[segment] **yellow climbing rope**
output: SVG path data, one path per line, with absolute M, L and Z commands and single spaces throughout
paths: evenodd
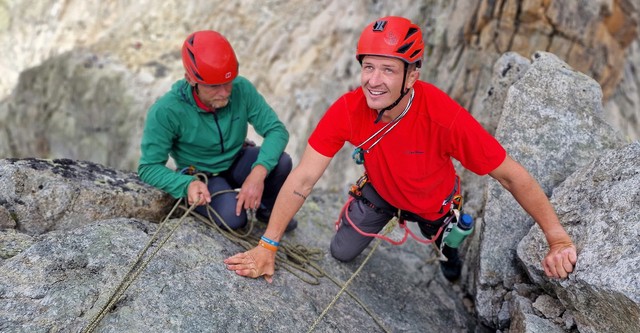
M 280 244 L 276 257 L 276 269 L 281 267 L 288 271 L 303 281 L 313 285 L 319 285 L 320 279 L 326 275 L 315 262 L 321 261 L 323 253 L 320 249 L 314 248 L 309 248 L 295 244 L 289 244 L 285 241 Z M 241 234 L 234 230 L 228 227 L 226 223 L 211 206 L 207 206 L 207 217 L 203 216 L 195 212 L 191 212 L 191 215 L 205 224 L 219 231 L 222 236 L 235 243 L 247 250 L 254 248 L 261 238 L 252 233 L 254 225 L 254 219 L 250 219 L 249 227 L 247 231 Z M 224 228 L 213 222 L 213 216 L 216 216 L 217 220 L 221 222 Z M 179 209 L 187 211 L 188 207 L 180 204 Z
M 241 234 L 230 228 L 222 218 L 211 206 L 207 205 L 207 218 L 193 211 L 197 204 L 189 206 L 183 205 L 180 198 L 169 213 L 160 224 L 157 230 L 138 255 L 106 303 L 81 332 L 86 333 L 92 333 L 100 322 L 118 301 L 134 281 L 144 270 L 155 255 L 183 222 L 189 214 L 207 225 L 216 229 L 226 238 L 248 250 L 254 248 L 260 239 L 252 233 L 254 223 L 252 218 L 248 229 L 245 233 Z M 319 285 L 321 277 L 327 277 L 341 289 L 331 302 L 316 320 L 308 332 L 312 331 L 344 292 L 351 296 L 385 332 L 390 332 L 368 307 L 356 296 L 346 289 L 361 270 L 380 244 L 379 238 L 368 255 L 360 266 L 344 285 L 335 278 L 329 275 L 317 264 L 323 256 L 321 249 L 309 248 L 296 244 L 290 245 L 282 241 L 276 256 L 276 269 L 282 267 L 303 281 L 313 285 Z M 169 221 L 179 207 L 184 212 L 157 245 L 155 249 L 147 255 L 148 251 L 158 240 L 165 228 L 169 225 Z M 211 194 L 212 198 L 223 193 L 234 192 L 236 190 L 225 190 Z M 213 216 L 223 223 L 225 230 L 214 222 Z M 385 233 L 390 232 L 395 225 L 389 223 L 385 229 Z
M 381 243 L 383 238 L 377 238 L 370 252 L 369 253 L 357 269 L 347 281 L 342 285 L 336 281 L 331 280 L 338 285 L 341 289 L 314 322 L 307 332 L 307 333 L 311 333 L 316 327 L 329 310 L 337 301 L 343 292 L 346 292 L 355 299 L 374 320 L 380 328 L 381 328 L 386 332 L 390 332 L 379 319 L 370 312 L 369 309 L 350 293 L 347 288 L 363 268 Z M 385 227 L 383 234 L 385 235 L 392 231 L 397 224 L 397 218 L 394 217 Z
M 197 206 L 193 204 L 169 231 L 167 235 L 163 238 L 153 252 L 150 253 L 146 259 L 143 259 L 149 249 L 157 240 L 161 234 L 163 228 L 169 225 L 168 220 L 177 208 L 180 201 L 179 201 L 165 218 L 158 229 L 140 252 L 134 262 L 130 265 L 129 269 L 106 303 L 96 315 L 92 319 L 85 329 L 81 332 L 86 333 L 93 332 L 99 323 L 111 309 L 120 299 L 124 293 L 133 282 L 144 270 L 150 261 L 161 248 L 168 240 L 176 229 L 181 225 L 185 217 Z

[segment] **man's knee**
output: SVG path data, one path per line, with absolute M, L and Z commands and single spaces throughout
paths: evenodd
M 335 246 L 333 242 L 332 242 L 330 246 L 330 252 L 333 257 L 338 260 L 342 262 L 349 262 L 353 260 L 357 255 L 358 254 L 354 255 L 347 253 L 336 246 Z
M 231 209 L 217 209 L 213 207 L 209 206 L 200 206 L 195 209 L 196 212 L 205 217 L 213 220 L 215 224 L 223 228 L 227 227 L 233 230 L 238 229 L 244 227 L 247 223 L 247 217 L 245 211 L 241 212 L 240 216 L 236 216 L 235 211 L 235 206 Z
M 278 172 L 284 173 L 288 175 L 291 172 L 292 168 L 292 158 L 285 152 L 283 152 L 280 157 L 277 165 L 276 168 Z
M 226 225 L 230 229 L 235 230 L 246 226 L 247 222 L 247 218 L 246 213 L 242 212 L 240 216 L 236 216 L 234 212 L 227 212 L 227 214 L 221 214 L 222 220 L 224 220 L 219 223 L 217 216 L 215 219 L 218 225 L 222 226 Z
M 354 244 L 346 244 L 340 245 L 341 242 L 336 238 L 337 234 L 332 240 L 330 246 L 330 252 L 333 257 L 338 260 L 344 262 L 349 262 L 355 259 L 362 251 L 352 246 Z

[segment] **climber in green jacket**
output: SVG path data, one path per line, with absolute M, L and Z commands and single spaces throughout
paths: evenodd
M 141 145 L 141 155 L 138 168 L 139 177 L 145 182 L 167 192 L 175 198 L 186 198 L 189 204 L 198 204 L 196 211 L 207 216 L 205 205 L 209 205 L 218 213 L 220 218 L 213 216 L 219 226 L 223 221 L 232 229 L 243 227 L 247 221 L 246 209 L 255 210 L 257 219 L 267 222 L 278 192 L 291 170 L 292 162 L 290 156 L 284 151 L 289 139 L 288 131 L 264 98 L 246 78 L 238 75 L 238 62 L 232 47 L 225 37 L 214 31 L 198 31 L 189 35 L 183 43 L 182 58 L 185 71 L 185 78 L 174 83 L 171 89 L 151 106 L 147 114 Z M 248 123 L 264 138 L 261 148 L 247 140 Z M 169 156 L 174 160 L 177 170 L 173 170 L 166 166 Z M 228 192 L 210 197 L 214 193 L 238 188 L 238 193 Z M 197 173 L 207 175 L 206 182 L 195 177 Z M 289 225 L 288 230 L 294 229 L 297 223 L 294 218 Z

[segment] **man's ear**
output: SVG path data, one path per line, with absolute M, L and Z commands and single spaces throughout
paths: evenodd
M 186 80 L 192 87 L 195 86 L 196 82 L 189 76 L 187 72 L 185 72 L 185 78 Z
M 419 78 L 420 74 L 419 68 L 415 67 L 408 72 L 407 82 L 406 85 L 406 89 L 408 89 L 412 88 L 415 83 Z

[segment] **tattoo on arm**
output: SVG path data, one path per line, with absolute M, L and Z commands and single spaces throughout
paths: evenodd
M 301 193 L 295 190 L 294 189 L 293 194 L 301 197 L 305 200 L 307 199 L 307 197 Z

